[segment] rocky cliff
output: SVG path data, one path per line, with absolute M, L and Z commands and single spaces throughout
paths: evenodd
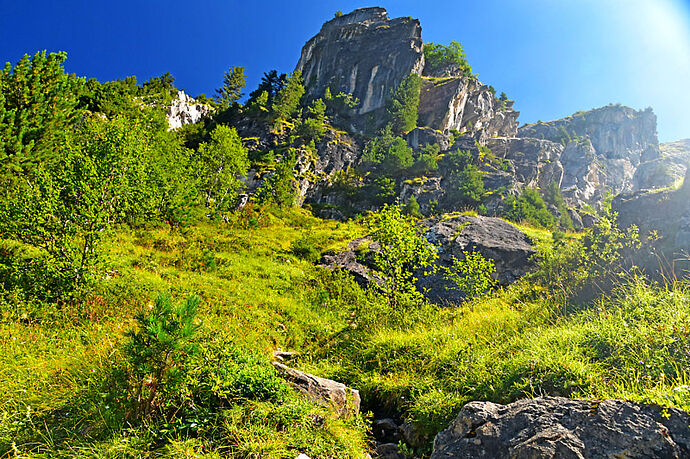
M 592 197 L 601 195 L 604 187 L 615 193 L 630 191 L 635 188 L 634 175 L 640 164 L 658 159 L 660 155 L 656 130 L 656 116 L 651 109 L 639 111 L 621 105 L 610 105 L 586 112 L 579 112 L 569 117 L 551 122 L 526 125 L 519 129 L 518 137 L 544 139 L 565 145 L 566 183 L 562 185 L 562 189 L 589 187 L 598 191 L 583 192 L 584 200 L 591 201 Z
M 517 132 L 519 112 L 512 110 L 513 101 L 498 101 L 490 87 L 481 83 L 475 78 L 460 76 L 446 76 L 440 77 L 424 76 L 420 98 L 418 125 L 428 127 L 445 132 L 453 130 L 484 140 L 495 136 L 514 137 Z
M 296 68 L 302 71 L 308 98 L 322 97 L 328 87 L 334 94 L 339 92 L 350 93 L 360 101 L 355 114 L 363 115 L 382 108 L 392 88 L 396 88 L 409 73 L 421 74 L 424 64 L 423 44 L 421 38 L 421 27 L 418 20 L 410 18 L 389 19 L 386 10 L 382 8 L 362 8 L 325 23 L 318 34 L 305 44 Z

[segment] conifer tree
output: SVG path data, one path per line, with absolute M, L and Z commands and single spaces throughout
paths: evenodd
M 246 85 L 246 77 L 244 73 L 245 67 L 234 67 L 234 66 L 224 73 L 224 78 L 223 85 L 218 89 L 216 91 L 218 95 L 216 99 L 222 109 L 226 109 L 239 100 L 243 95 L 242 90 Z

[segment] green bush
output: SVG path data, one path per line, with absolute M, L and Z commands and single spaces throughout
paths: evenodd
M 457 64 L 465 76 L 472 76 L 472 69 L 467 61 L 465 53 L 461 44 L 455 41 L 451 41 L 450 45 L 446 45 L 430 43 L 425 43 L 424 48 L 424 52 L 427 68 L 433 72 L 451 64 Z
M 483 175 L 475 163 L 475 160 L 469 151 L 458 150 L 450 151 L 442 160 L 442 167 L 447 170 L 447 184 L 446 188 L 447 198 L 451 202 L 454 207 L 460 204 L 475 206 L 480 204 L 485 194 Z
M 417 127 L 418 111 L 419 101 L 422 84 L 422 80 L 420 76 L 415 74 L 410 74 L 404 79 L 391 95 L 391 99 L 388 105 L 387 110 L 391 120 L 393 131 L 397 133 L 403 133 L 411 131 Z
M 314 239 L 310 234 L 306 234 L 301 237 L 293 241 L 290 248 L 290 252 L 294 255 L 309 262 L 314 263 L 318 261 L 321 255 L 321 251 L 316 247 Z
M 186 376 L 181 362 L 196 350 L 190 343 L 199 326 L 195 321 L 200 298 L 194 296 L 177 306 L 173 305 L 169 294 L 161 294 L 156 300 L 149 310 L 136 315 L 137 328 L 126 333 L 126 341 L 123 348 L 126 361 L 127 402 L 130 408 L 127 419 L 131 422 L 142 422 L 150 418 L 160 416 L 168 418 L 172 416 L 174 411 L 179 409 L 176 397 Z
M 463 259 L 454 258 L 451 267 L 447 268 L 444 277 L 453 283 L 455 288 L 463 292 L 469 298 L 474 298 L 482 296 L 490 290 L 496 284 L 493 275 L 496 271 L 495 265 L 491 259 L 486 259 L 477 251 L 463 251 Z
M 549 211 L 544 200 L 541 196 L 538 190 L 534 189 L 525 188 L 517 198 L 511 195 L 507 196 L 504 202 L 504 215 L 509 219 L 516 222 L 526 222 L 535 226 L 547 228 L 551 229 L 555 228 L 556 220 L 554 216 Z
M 378 173 L 389 176 L 395 175 L 408 168 L 413 165 L 413 154 L 412 150 L 404 139 L 393 134 L 391 125 L 387 125 L 380 133 L 380 134 L 369 142 L 366 147 L 363 156 L 363 160 L 367 163 L 373 165 Z
M 381 249 L 374 254 L 375 267 L 385 275 L 384 290 L 387 297 L 388 306 L 394 309 L 399 305 L 411 300 L 416 301 L 422 299 L 414 283 L 413 270 L 420 268 L 424 268 L 430 265 L 436 256 L 436 251 L 432 245 L 418 233 L 412 219 L 404 215 L 400 205 L 386 205 L 380 210 L 369 215 L 366 221 L 367 228 L 370 232 L 372 239 L 380 244 Z

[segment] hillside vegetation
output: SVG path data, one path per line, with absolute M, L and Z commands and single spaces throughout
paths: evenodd
M 244 84 L 243 68 L 230 68 L 216 99 L 203 98 L 214 110 L 211 118 L 169 132 L 164 111 L 176 91 L 168 74 L 138 86 L 134 78 L 102 84 L 63 73 L 64 54 L 38 54 L 6 68 L 0 76 L 0 180 L 7 191 L 0 199 L 0 443 L 0 455 L 11 457 L 183 457 L 340 458 L 364 457 L 373 451 L 372 418 L 390 417 L 412 424 L 416 437 L 400 445 L 412 457 L 428 457 L 435 434 L 445 428 L 467 401 L 486 400 L 504 403 L 544 394 L 596 398 L 614 397 L 690 409 L 690 293 L 680 280 L 651 281 L 634 267 L 634 255 L 644 242 L 634 229 L 618 230 L 615 214 L 605 205 L 592 229 L 575 233 L 558 188 L 547 190 L 545 201 L 561 211 L 554 215 L 536 190 L 512 198 L 504 215 L 527 234 L 537 250 L 535 271 L 509 286 L 491 288 L 491 263 L 476 255 L 457 262 L 459 286 L 467 294 L 464 302 L 437 306 L 427 301 L 412 279 L 413 267 L 430 266 L 437 250 L 418 234 L 414 223 L 422 217 L 417 205 L 400 206 L 390 191 L 411 170 L 450 162 L 458 197 L 478 211 L 485 189 L 475 161 L 500 169 L 500 161 L 484 149 L 479 160 L 459 151 L 437 159 L 434 147 L 413 153 L 397 132 L 408 130 L 414 117 L 406 105 L 420 91 L 414 77 L 404 82 L 390 104 L 391 125 L 372 137 L 362 136 L 368 161 L 358 173 L 377 180 L 363 186 L 355 177 L 356 196 L 370 203 L 370 212 L 355 212 L 347 222 L 315 218 L 309 206 L 300 207 L 299 185 L 305 178 L 299 162 L 312 156 L 334 120 L 355 102 L 342 93 L 305 103 L 300 72 L 282 76 L 269 72 L 245 105 L 238 103 Z M 362 392 L 363 413 L 339 417 L 333 409 L 311 402 L 278 376 L 271 363 L 275 351 L 291 352 L 290 366 L 342 382 Z M 380 252 L 361 250 L 385 276 L 382 283 L 357 284 L 350 274 L 317 266 L 323 254 L 344 250 L 350 240 L 368 235 L 381 246 Z M 235 127 L 250 123 L 270 131 L 274 144 L 257 147 L 257 138 L 242 138 Z M 242 178 L 251 169 L 265 171 L 261 185 L 247 194 Z

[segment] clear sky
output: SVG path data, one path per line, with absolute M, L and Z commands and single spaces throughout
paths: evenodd
M 169 71 L 176 79 L 176 85 L 194 95 L 205 92 L 209 96 L 221 83 L 223 72 L 231 66 L 246 66 L 249 93 L 257 84 L 263 72 L 275 68 L 284 73 L 294 70 L 301 48 L 338 9 L 347 12 L 359 7 L 384 6 L 391 17 L 410 16 L 421 19 L 424 41 L 447 43 L 454 39 L 464 45 L 471 65 L 481 80 L 515 99 L 522 123 L 554 119 L 610 103 L 621 103 L 637 109 L 653 107 L 659 118 L 658 132 L 661 142 L 690 137 L 690 0 L 401 0 L 355 1 L 199 0 L 195 1 L 161 0 L 0 0 L 0 60 L 15 63 L 23 54 L 43 50 L 68 52 L 67 71 L 104 81 L 136 74 L 140 82 Z

